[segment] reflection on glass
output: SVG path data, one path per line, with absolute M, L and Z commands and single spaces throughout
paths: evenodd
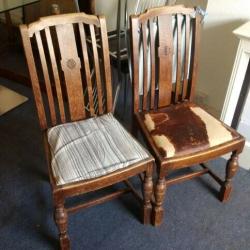
M 22 7 L 29 4 L 40 1 L 38 0 L 0 0 L 0 12 L 2 12 L 17 8 Z

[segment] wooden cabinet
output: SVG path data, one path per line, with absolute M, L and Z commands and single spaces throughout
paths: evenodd
M 37 20 L 38 18 L 42 16 L 46 16 L 51 15 L 51 5 L 54 4 L 58 4 L 60 8 L 61 13 L 66 13 L 75 12 L 76 10 L 74 0 L 52 0 L 54 1 L 48 0 L 40 0 L 40 2 L 25 7 L 24 12 L 25 10 L 25 19 L 26 23 L 29 23 Z

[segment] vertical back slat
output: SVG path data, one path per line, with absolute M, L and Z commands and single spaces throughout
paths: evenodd
M 189 100 L 192 102 L 194 100 L 195 88 L 197 80 L 198 64 L 199 51 L 200 43 L 200 38 L 201 20 L 201 16 L 199 15 L 197 15 L 195 21 L 193 29 L 192 50 L 191 69 L 190 67 L 191 75 L 190 82 L 191 84 L 189 88 Z
M 104 17 L 98 17 L 81 13 L 66 14 L 41 18 L 36 22 L 26 25 L 20 27 L 29 71 L 41 128 L 44 130 L 59 123 L 75 121 L 84 119 L 88 117 L 113 111 L 110 61 L 106 22 Z M 38 75 L 40 68 L 45 82 L 44 87 L 45 91 L 44 99 L 41 91 L 41 86 Z M 96 34 L 98 29 L 100 38 L 97 45 Z M 33 59 L 36 55 L 38 60 Z M 35 42 L 33 49 L 33 38 Z
M 176 75 L 175 92 L 175 102 L 178 102 L 179 100 L 180 91 L 181 85 L 181 77 L 182 63 L 181 56 L 182 50 L 181 52 L 182 46 L 182 38 L 181 25 L 182 15 L 179 14 L 178 13 L 176 18 L 177 20 L 177 64 Z
M 39 31 L 35 33 L 35 36 L 39 53 L 44 78 L 45 84 L 48 100 L 49 107 L 51 120 L 52 125 L 55 125 L 56 123 L 56 115 L 55 111 L 54 100 L 51 85 L 48 69 L 43 45 L 40 32 Z
M 158 17 L 159 39 L 158 58 L 159 56 L 159 100 L 158 105 L 159 107 L 163 107 L 168 105 L 171 103 L 172 85 L 172 64 L 173 58 L 172 60 L 173 52 L 173 41 L 172 20 L 172 16 L 170 15 L 163 15 L 165 16 L 160 16 Z
M 51 64 L 55 85 L 57 97 L 59 107 L 61 122 L 65 123 L 66 119 L 65 116 L 65 112 L 63 99 L 60 81 L 58 70 L 57 63 L 55 55 L 54 48 L 51 35 L 50 29 L 47 26 L 45 29 L 45 34 L 46 36 L 49 53 Z
M 151 72 L 151 93 L 150 106 L 152 110 L 155 106 L 155 95 L 156 85 L 155 62 L 155 44 L 154 27 L 154 22 L 152 17 L 149 21 L 149 28 L 150 44 L 150 48 L 151 64 L 151 68 L 150 66 Z
M 197 63 L 200 31 L 200 15 L 196 19 L 196 14 L 194 8 L 188 8 L 181 5 L 176 6 L 157 8 L 152 8 L 144 13 L 131 18 L 132 38 L 133 77 L 134 91 L 134 112 L 140 111 L 140 105 L 143 105 L 143 109 L 148 108 L 145 101 L 149 102 L 146 91 L 150 91 L 150 109 L 166 107 L 171 104 L 178 103 L 190 97 L 191 102 L 193 99 L 194 91 L 197 78 Z M 144 95 L 141 104 L 138 91 L 141 86 L 141 79 L 140 70 L 142 66 L 144 78 L 143 81 Z M 140 58 L 141 42 L 140 44 L 141 35 L 143 38 L 143 46 L 144 50 L 143 54 L 144 60 L 142 65 Z M 137 34 L 140 27 L 142 24 L 142 35 Z M 145 33 L 147 33 L 147 42 L 145 46 Z M 145 48 L 150 49 L 150 53 L 146 53 Z M 153 25 L 155 20 L 157 20 L 157 26 Z M 148 28 L 144 25 L 148 21 Z M 191 18 L 195 20 L 192 24 Z M 190 44 L 196 44 L 192 47 Z M 150 90 L 147 89 L 150 84 Z M 192 26 L 195 21 L 194 27 Z
M 22 40 L 23 42 L 25 55 L 31 79 L 32 87 L 36 105 L 37 110 L 38 114 L 39 122 L 41 129 L 43 130 L 47 128 L 47 123 L 44 106 L 42 97 L 38 78 L 37 73 L 36 66 L 32 50 L 32 48 L 28 32 L 27 26 L 21 24 L 20 29 L 22 36 Z
M 65 81 L 68 97 L 70 116 L 72 120 L 79 120 L 85 118 L 84 99 L 83 94 L 81 74 L 80 70 L 81 66 L 80 60 L 78 56 L 75 37 L 73 26 L 72 24 L 66 24 L 62 25 L 57 25 L 56 30 L 61 57 L 61 64 L 64 75 Z
M 147 109 L 148 91 L 148 60 L 147 43 L 147 22 L 143 22 L 145 23 L 142 23 L 142 38 L 143 56 L 143 109 L 145 110 Z
M 104 78 L 106 87 L 107 105 L 107 112 L 111 112 L 112 110 L 113 101 L 112 100 L 112 92 L 111 77 L 110 58 L 108 53 L 104 53 L 109 50 L 107 34 L 107 31 L 106 22 L 104 17 L 100 17 L 101 36 L 102 47 L 103 53 L 104 74 Z
M 95 112 L 94 107 L 93 95 L 93 91 L 91 77 L 89 62 L 88 52 L 87 51 L 86 36 L 83 24 L 81 23 L 78 24 L 80 34 L 82 51 L 83 55 L 83 60 L 84 64 L 86 81 L 88 94 L 90 115 L 93 116 L 94 116 Z
M 100 73 L 99 57 L 98 56 L 97 46 L 95 32 L 94 27 L 91 23 L 90 28 L 90 32 L 92 44 L 93 55 L 95 71 L 96 80 L 97 90 L 98 100 L 98 104 L 99 114 L 103 114 L 103 110 L 102 93 L 102 87 Z
M 132 45 L 132 62 L 133 72 L 132 76 L 133 92 L 134 108 L 134 112 L 138 112 L 140 110 L 139 99 L 139 35 L 140 37 L 139 32 L 138 20 L 136 17 L 132 17 L 130 20 L 131 34 L 132 38 L 131 40 L 133 44 Z
M 189 15 L 185 15 L 185 48 L 184 65 L 184 78 L 183 83 L 182 96 L 182 100 L 184 100 L 185 99 L 187 94 L 188 76 L 189 60 L 190 42 L 190 17 Z

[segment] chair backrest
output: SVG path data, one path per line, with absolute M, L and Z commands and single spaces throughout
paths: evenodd
M 138 15 L 142 13 L 146 10 L 150 8 L 163 6 L 168 4 L 169 0 L 137 0 L 135 1 L 123 0 L 123 3 L 121 3 L 121 0 L 118 0 L 117 21 L 117 37 L 119 37 L 124 34 L 125 38 L 123 48 L 125 45 L 125 53 L 121 51 L 121 43 L 118 43 L 117 50 L 116 54 L 119 61 L 121 59 L 122 55 L 126 58 L 128 59 L 128 63 L 130 79 L 132 80 L 131 58 L 130 41 L 130 36 L 127 36 L 127 32 L 129 29 L 129 16 L 133 14 Z M 121 10 L 122 9 L 124 10 L 123 14 Z M 123 19 L 120 17 L 123 16 Z
M 181 5 L 169 6 L 151 9 L 140 15 L 135 15 L 131 16 L 132 62 L 132 66 L 133 75 L 132 80 L 133 84 L 134 112 L 158 108 L 187 100 L 193 101 L 194 96 L 194 92 L 197 76 L 197 65 L 201 20 L 201 16 L 192 8 L 186 8 Z
M 39 119 L 42 130 L 46 129 L 57 124 L 83 119 L 112 111 L 112 94 L 110 64 L 106 24 L 105 18 L 81 13 L 74 13 L 40 18 L 40 20 L 29 25 L 21 25 L 20 28 L 27 62 L 33 89 Z M 101 40 L 101 46 L 97 50 L 96 35 L 97 31 Z

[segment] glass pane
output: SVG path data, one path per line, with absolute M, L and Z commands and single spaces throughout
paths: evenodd
M 33 3 L 40 1 L 38 0 L 0 0 L 0 12 L 2 12 L 17 8 Z

